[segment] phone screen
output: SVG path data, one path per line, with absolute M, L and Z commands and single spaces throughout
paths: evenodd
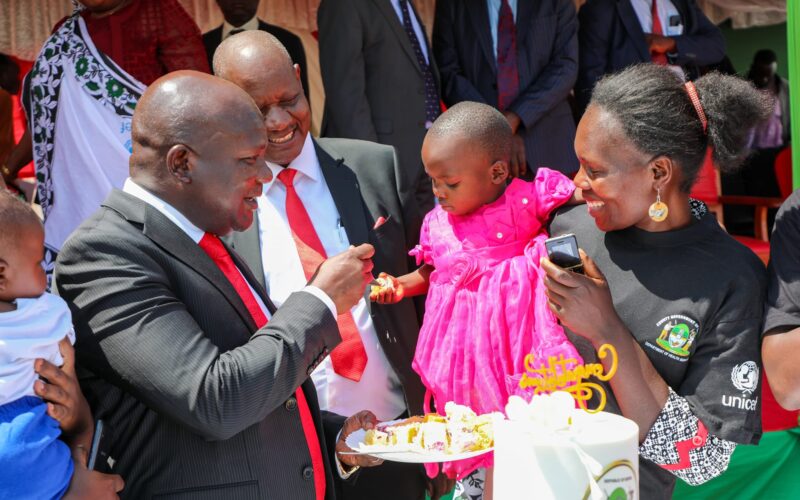
M 567 269 L 572 269 L 579 272 L 579 268 L 582 264 L 578 250 L 577 241 L 576 237 L 571 234 L 548 239 L 545 243 L 549 259 L 558 266 Z

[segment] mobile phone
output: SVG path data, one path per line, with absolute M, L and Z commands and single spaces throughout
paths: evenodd
M 112 438 L 111 428 L 103 421 L 98 419 L 95 423 L 95 430 L 92 441 L 87 466 L 89 470 L 93 470 L 104 473 L 109 473 L 112 471 L 115 461 L 109 454 L 109 450 Z
M 548 255 L 549 260 L 559 267 L 578 273 L 583 273 L 583 264 L 578 249 L 577 238 L 573 233 L 550 238 L 545 241 L 545 245 Z

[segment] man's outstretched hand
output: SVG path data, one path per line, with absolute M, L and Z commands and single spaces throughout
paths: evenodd
M 339 313 L 346 312 L 358 302 L 364 295 L 367 284 L 373 280 L 372 274 L 373 264 L 371 259 L 374 254 L 374 246 L 367 244 L 363 244 L 356 247 L 351 247 L 345 251 L 324 261 L 309 282 L 309 284 L 317 287 L 326 293 L 334 303 Z

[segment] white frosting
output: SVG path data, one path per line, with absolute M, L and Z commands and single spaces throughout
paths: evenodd
M 551 395 L 535 396 L 530 404 L 521 399 L 512 396 L 505 410 L 509 419 L 494 422 L 495 449 L 494 500 L 527 498 L 567 500 L 589 498 L 608 498 L 625 492 L 623 496 L 614 496 L 615 500 L 638 498 L 638 427 L 635 422 L 620 416 L 603 412 L 591 414 L 574 407 L 574 401 L 568 393 L 556 392 Z

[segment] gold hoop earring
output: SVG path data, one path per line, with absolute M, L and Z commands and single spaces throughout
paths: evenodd
M 657 195 L 656 200 L 649 208 L 649 216 L 653 221 L 658 222 L 662 222 L 667 218 L 669 211 L 667 204 L 661 201 L 660 194 L 660 188 L 657 188 Z

